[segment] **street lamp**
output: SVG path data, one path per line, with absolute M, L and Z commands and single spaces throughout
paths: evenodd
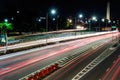
M 96 16 L 93 16 L 92 19 L 94 21 L 95 21 L 94 23 L 93 21 L 93 25 L 97 32 L 97 30 L 99 27 L 99 32 L 100 30 L 100 24 L 99 22 L 99 26 L 98 28 L 96 24 L 97 20 L 98 21 Z
M 48 27 L 48 19 L 49 13 L 47 11 L 46 16 L 46 33 L 47 35 Z M 51 9 L 50 12 L 50 14 L 55 15 L 56 14 L 56 10 L 55 9 Z M 46 45 L 47 43 L 47 37 L 46 39 Z M 53 18 L 54 20 L 56 19 L 54 18 Z
M 92 17 L 88 19 L 89 27 L 89 32 L 91 29 L 91 22 L 93 21 L 97 21 L 97 17 L 95 16 Z
M 7 51 L 8 41 L 7 34 L 6 31 L 4 37 L 5 35 L 5 44 L 6 44 L 4 53 L 8 52 Z M 8 23 L 8 19 L 4 19 L 4 22 L 7 23 Z
M 48 30 L 48 18 L 49 14 L 47 12 L 46 17 L 46 33 Z M 51 9 L 50 12 L 50 14 L 55 15 L 56 14 L 56 10 L 55 9 Z M 55 20 L 55 18 L 52 19 Z
M 91 19 L 92 18 L 88 19 L 88 20 L 89 25 L 88 23 L 89 28 L 89 32 L 91 29 Z
M 83 15 L 81 14 L 80 13 L 78 17 L 81 19 L 79 21 L 82 26 L 83 23 L 83 19 L 82 21 Z
M 56 10 L 54 9 L 52 9 L 51 12 L 52 15 L 55 15 L 56 14 Z
M 7 23 L 8 21 L 8 19 L 4 19 L 4 22 Z
M 55 14 L 56 16 L 57 12 L 56 9 L 51 9 L 50 14 L 54 16 Z M 57 20 L 56 25 L 56 30 L 58 30 L 58 19 Z M 53 17 L 52 20 L 55 21 L 56 19 L 55 17 Z M 59 17 L 60 16 L 57 16 L 57 19 Z
M 77 18 L 76 16 L 75 18 L 75 22 L 74 26 L 76 27 L 78 22 L 82 21 L 81 18 L 83 18 L 83 14 L 78 14 Z
M 82 18 L 84 16 L 81 14 L 79 14 L 79 18 Z
M 97 20 L 96 16 L 93 16 L 92 19 L 93 21 L 97 21 Z
M 103 18 L 100 20 L 103 22 L 105 22 L 105 19 Z
M 19 12 L 21 11 L 17 10 L 17 14 L 21 13 Z

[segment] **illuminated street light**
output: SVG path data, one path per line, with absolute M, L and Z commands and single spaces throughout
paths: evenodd
M 5 21 L 7 24 L 8 20 L 9 19 L 4 19 L 4 23 Z
M 66 20 L 70 23 L 72 23 L 72 19 L 68 19 Z
M 94 15 L 92 18 L 92 20 L 97 21 L 97 19 Z
M 46 16 L 46 33 L 47 35 L 48 27 L 48 21 L 49 13 L 47 11 Z M 51 9 L 50 12 L 50 14 L 55 15 L 56 14 L 56 10 L 55 9 Z M 46 45 L 47 43 L 47 37 L 46 39 Z M 53 18 L 53 22 L 55 19 L 56 18 Z
M 38 22 L 41 22 L 41 19 L 38 19 Z
M 108 20 L 108 23 L 111 23 L 111 20 Z
M 48 30 L 48 19 L 49 13 L 47 13 L 46 16 L 46 33 Z M 56 10 L 55 9 L 51 9 L 50 12 L 50 14 L 55 15 L 56 14 Z M 56 18 L 53 18 L 53 22 L 55 19 Z
M 105 22 L 105 19 L 103 18 L 100 20 L 103 22 Z
M 20 12 L 21 11 L 17 11 L 18 15 Z
M 13 16 L 11 19 L 12 20 L 14 20 Z
M 52 9 L 51 12 L 51 14 L 55 15 L 56 14 L 56 10 L 54 9 Z
M 84 16 L 81 14 L 79 14 L 79 18 L 82 18 Z
M 116 22 L 117 21 L 113 21 L 114 25 Z
M 55 18 L 51 19 L 54 21 L 55 21 Z

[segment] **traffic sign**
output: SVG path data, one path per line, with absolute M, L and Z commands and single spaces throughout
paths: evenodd
M 0 42 L 5 43 L 6 41 L 6 35 L 2 34 L 1 36 L 0 34 Z
M 112 26 L 112 28 L 116 28 L 116 26 Z

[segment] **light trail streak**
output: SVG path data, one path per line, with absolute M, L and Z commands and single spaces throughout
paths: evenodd
M 106 80 L 111 73 L 112 71 L 120 61 L 120 56 L 111 67 L 110 70 L 105 74 L 101 80 Z M 113 75 L 111 80 L 115 80 L 116 76 L 118 75 L 119 72 L 118 71 L 120 71 L 120 66 L 118 67 L 118 69 L 114 72 L 114 75 Z M 117 70 L 119 70 L 117 71 Z

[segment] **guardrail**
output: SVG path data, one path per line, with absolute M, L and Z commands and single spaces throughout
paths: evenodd
M 54 38 L 44 39 L 32 41 L 29 43 L 28 41 L 29 44 L 24 46 L 20 45 L 23 44 L 27 44 L 27 41 L 26 43 L 23 43 L 19 42 L 19 44 L 13 45 L 12 46 L 14 47 L 10 47 L 10 45 L 7 46 L 7 53 L 10 53 L 19 51 L 33 48 L 46 45 L 53 44 L 57 43 L 62 42 L 73 40 L 83 38 L 95 36 L 107 34 L 111 33 L 109 34 L 113 33 L 113 30 L 112 32 L 110 31 L 106 32 L 101 32 L 92 34 L 80 35 L 73 36 L 59 37 L 56 38 L 52 37 Z M 0 49 L 1 47 L 0 52 L 0 54 L 4 54 L 3 51 L 4 53 L 5 47 L 1 46 Z M 117 31 L 114 31 L 114 33 L 115 32 Z
M 88 34 L 97 33 L 95 32 L 63 32 L 65 33 L 61 32 L 63 33 L 50 33 L 44 34 L 30 35 L 24 36 L 19 38 L 15 38 L 15 40 L 13 41 L 19 40 L 20 43 L 25 42 L 37 40 L 44 39 L 56 38 L 61 37 L 73 36 L 80 35 Z M 9 42 L 9 41 L 8 40 L 8 42 Z
M 43 68 L 32 73 L 27 75 L 27 76 L 24 77 L 18 80 L 38 80 L 42 79 L 46 76 L 50 74 L 58 69 L 59 69 L 59 67 L 57 63 L 53 63 L 55 64 L 51 64 Z

